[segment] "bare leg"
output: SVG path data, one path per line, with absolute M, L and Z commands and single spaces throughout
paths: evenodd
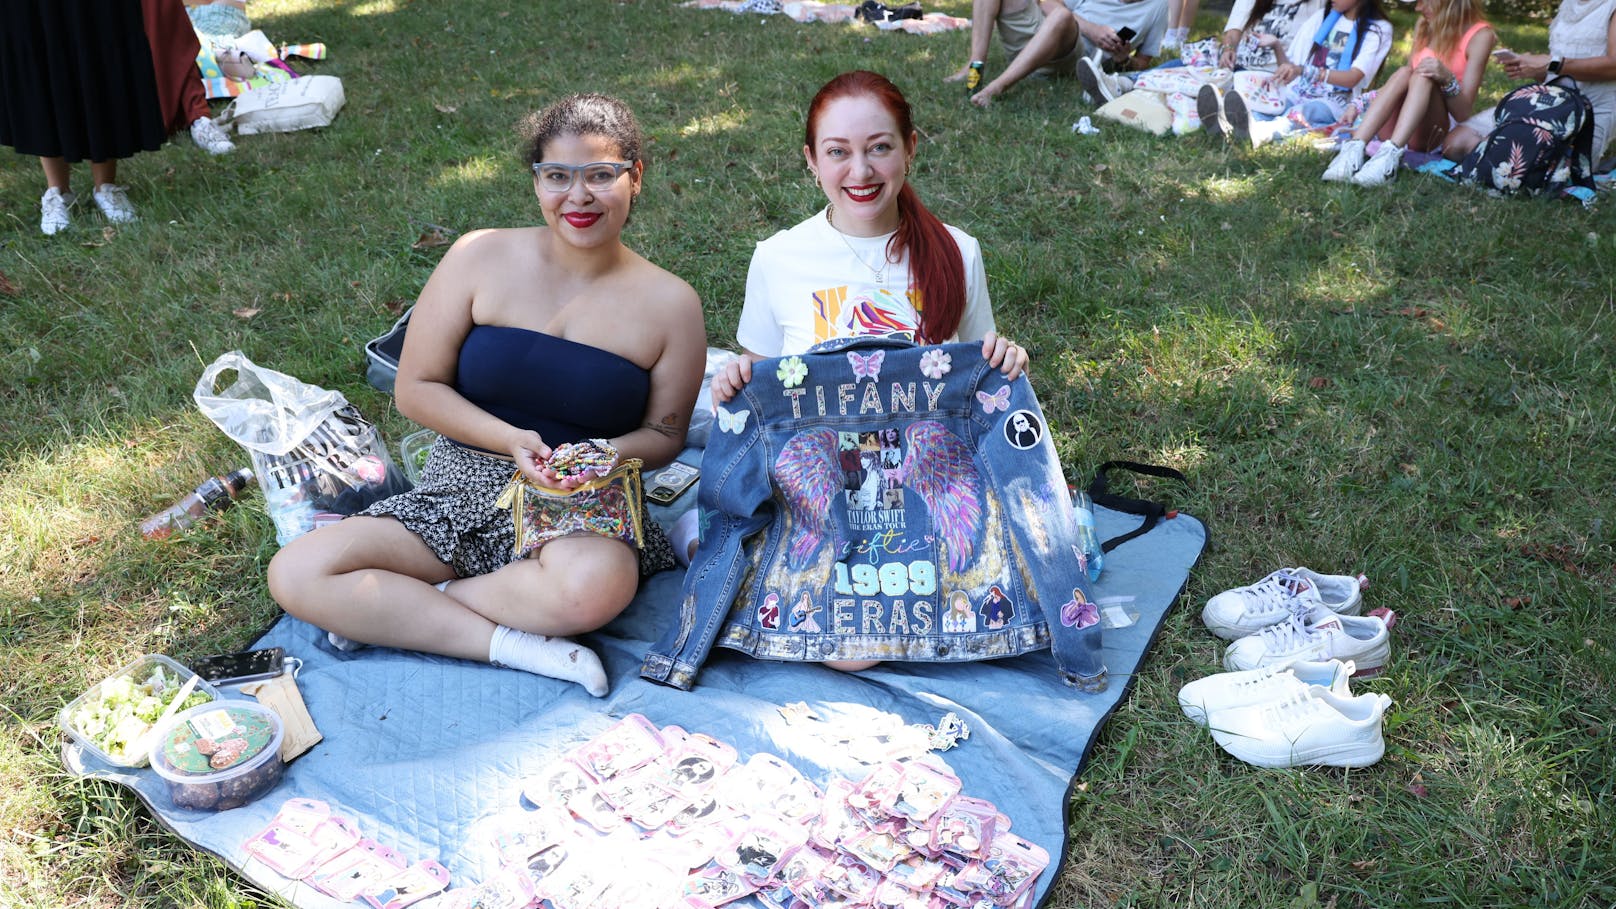
M 1377 92 L 1374 101 L 1365 113 L 1362 121 L 1352 134 L 1352 138 L 1366 141 L 1378 135 L 1383 139 L 1389 138 L 1383 128 L 1395 122 L 1403 106 L 1411 77 L 1411 69 L 1406 65 L 1397 70 Z
M 40 159 L 47 181 L 48 187 L 53 187 L 59 190 L 63 195 L 69 193 L 70 167 L 63 157 L 41 157 Z
M 1044 0 L 1041 4 L 1045 17 L 1039 28 L 1027 45 L 1010 63 L 1006 70 L 971 98 L 972 102 L 980 106 L 987 106 L 995 95 L 1004 91 L 1042 66 L 1069 53 L 1076 45 L 1078 37 L 1078 24 L 1061 0 Z
M 1009 4 L 996 0 L 972 0 L 970 56 L 965 66 L 945 79 L 946 83 L 964 81 L 968 75 L 971 61 L 986 60 L 990 48 L 991 39 L 999 13 L 1008 5 L 1008 12 L 1017 12 L 1024 8 L 1029 0 L 1009 0 Z
M 1437 102 L 1437 87 L 1432 80 L 1422 77 L 1413 77 L 1408 80 L 1407 92 L 1390 137 L 1390 141 L 1405 148 L 1412 147 L 1420 151 L 1426 151 L 1441 144 L 1448 131 L 1448 119 L 1445 106 Z
M 855 672 L 864 670 L 878 665 L 882 661 L 876 660 L 871 660 L 867 661 L 829 661 L 823 664 L 830 668 L 845 672 Z
M 116 183 L 118 160 L 113 159 L 105 162 L 92 162 L 91 167 L 92 178 L 94 187 L 99 187 L 103 185 Z
M 1462 125 L 1453 129 L 1446 138 L 1443 148 L 1444 157 L 1453 161 L 1460 161 L 1482 142 L 1483 136 L 1468 127 Z

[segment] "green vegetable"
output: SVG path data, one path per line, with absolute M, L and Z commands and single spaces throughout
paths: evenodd
M 122 675 L 106 681 L 69 716 L 69 721 L 78 733 L 117 761 L 128 762 L 140 757 L 142 740 L 165 710 L 183 684 L 179 675 L 157 664 L 141 679 L 132 674 Z M 207 702 L 211 699 L 206 692 L 193 691 L 175 712 Z

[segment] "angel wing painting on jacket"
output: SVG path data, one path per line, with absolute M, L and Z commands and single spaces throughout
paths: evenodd
M 938 421 L 919 421 L 905 429 L 906 453 L 901 471 L 903 486 L 919 495 L 926 504 L 939 539 L 946 550 L 949 570 L 957 573 L 971 560 L 983 513 L 983 485 L 970 448 L 966 442 Z
M 837 434 L 828 428 L 799 433 L 786 443 L 774 464 L 773 477 L 783 494 L 790 512 L 791 530 L 787 564 L 795 570 L 807 564 L 827 539 L 837 536 L 830 515 L 831 502 L 841 488 L 842 476 L 837 459 L 838 445 Z

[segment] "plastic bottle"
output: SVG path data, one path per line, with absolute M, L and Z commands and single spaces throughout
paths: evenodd
M 189 494 L 168 508 L 152 516 L 141 524 L 141 532 L 147 539 L 165 539 L 176 531 L 185 529 L 210 510 L 220 510 L 228 506 L 255 476 L 250 468 L 241 468 L 221 477 L 210 477 Z
M 1087 493 L 1081 490 L 1074 490 L 1072 495 L 1077 528 L 1078 546 L 1083 552 L 1084 568 L 1092 581 L 1098 581 L 1103 566 L 1104 554 L 1096 533 L 1092 502 Z

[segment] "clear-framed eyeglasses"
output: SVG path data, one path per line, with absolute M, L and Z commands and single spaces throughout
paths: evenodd
M 533 163 L 532 168 L 537 177 L 539 186 L 546 191 L 560 193 L 569 191 L 581 175 L 585 188 L 594 191 L 603 191 L 611 189 L 623 173 L 633 167 L 634 162 L 603 162 L 574 165 L 545 162 Z

